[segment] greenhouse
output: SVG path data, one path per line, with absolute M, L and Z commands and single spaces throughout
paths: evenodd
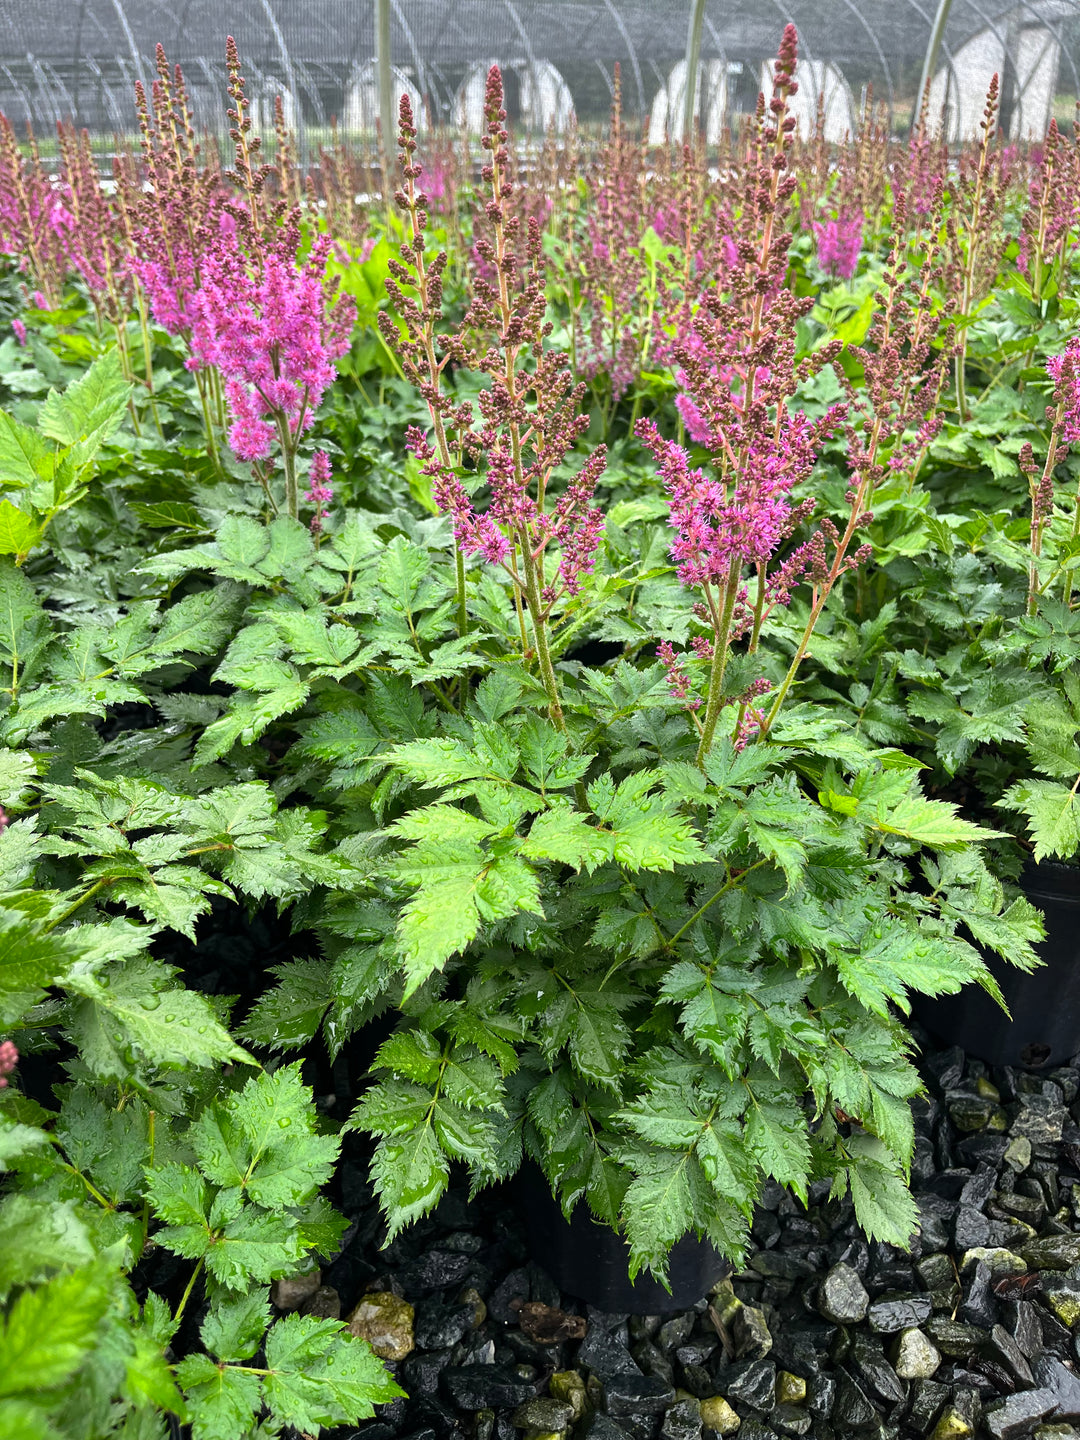
M 232 0 L 0 0 L 0 1440 L 1069 1440 L 1080 1432 L 1080 0 Z
M 797 108 L 802 126 L 812 126 L 817 95 L 824 92 L 829 140 L 843 138 L 870 87 L 897 125 L 908 126 L 920 87 L 929 77 L 933 116 L 944 110 L 951 140 L 975 138 L 989 77 L 998 72 L 1002 80 L 1002 129 L 1013 139 L 1039 139 L 1052 115 L 1069 123 L 1080 86 L 1080 14 L 1072 0 L 843 0 L 760 0 L 743 7 L 712 0 L 453 0 L 238 0 L 228 8 L 205 0 L 39 0 L 8 0 L 0 9 L 0 104 L 11 121 L 49 129 L 64 118 L 104 135 L 131 131 L 131 86 L 153 76 L 156 45 L 184 67 L 196 119 L 209 129 L 221 126 L 221 65 L 226 35 L 234 34 L 244 59 L 254 116 L 272 124 L 274 97 L 281 95 L 291 128 L 322 133 L 335 123 L 346 133 L 369 132 L 379 116 L 379 81 L 382 58 L 395 93 L 408 88 L 425 125 L 482 127 L 483 76 L 493 62 L 503 69 L 510 118 L 533 131 L 606 121 L 616 64 L 621 68 L 626 117 L 652 126 L 651 139 L 681 138 L 692 32 L 702 77 L 694 113 L 717 133 L 732 114 L 751 111 L 784 23 L 796 24 L 808 83 Z M 933 73 L 922 76 L 928 53 Z

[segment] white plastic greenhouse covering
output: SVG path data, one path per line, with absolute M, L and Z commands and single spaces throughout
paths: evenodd
M 302 136 L 330 130 L 371 135 L 389 95 L 409 91 L 421 123 L 476 129 L 481 122 L 484 72 L 494 60 L 505 70 L 510 116 L 524 129 L 540 131 L 600 121 L 609 110 L 615 67 L 620 67 L 625 112 L 657 143 L 681 138 L 685 121 L 689 56 L 697 52 L 693 107 L 696 124 L 713 140 L 735 115 L 751 110 L 785 22 L 794 22 L 800 34 L 801 128 L 810 129 L 823 102 L 827 138 L 837 139 L 854 127 L 867 87 L 887 106 L 895 130 L 907 129 L 930 51 L 930 114 L 954 141 L 976 133 L 989 78 L 1001 75 L 1003 127 L 1012 138 L 1041 137 L 1051 116 L 1070 124 L 1080 89 L 1080 0 L 758 0 L 227 0 L 0 0 L 0 109 L 19 126 L 30 120 L 39 133 L 68 118 L 102 135 L 132 133 L 132 83 L 153 78 L 156 44 L 184 68 L 200 125 L 224 127 L 224 47 L 227 33 L 238 41 L 258 121 L 269 125 L 280 94 L 288 124 Z

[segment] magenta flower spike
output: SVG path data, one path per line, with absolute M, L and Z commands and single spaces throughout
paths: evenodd
M 861 213 L 820 222 L 813 222 L 812 227 L 817 240 L 817 262 L 821 269 L 834 277 L 847 281 L 855 274 L 861 250 L 864 219 Z
M 310 526 L 312 534 L 319 534 L 322 529 L 327 507 L 333 499 L 333 490 L 331 484 L 331 463 L 327 452 L 319 449 L 314 452 L 309 471 L 309 487 L 305 495 L 306 501 L 315 507 Z

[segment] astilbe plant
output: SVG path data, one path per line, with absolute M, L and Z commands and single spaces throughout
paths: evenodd
M 698 657 L 708 659 L 709 679 L 703 717 L 694 717 L 700 733 L 699 764 L 711 749 L 723 709 L 733 703 L 733 733 L 741 747 L 751 730 L 767 730 L 803 656 L 798 655 L 768 722 L 752 701 L 763 691 L 758 679 L 742 696 L 725 693 L 725 678 L 735 642 L 745 635 L 752 656 L 772 609 L 789 601 L 793 587 L 809 573 L 823 597 L 849 563 L 850 541 L 861 521 L 861 501 L 831 564 L 825 560 L 824 530 L 769 572 L 781 542 L 808 517 L 814 501 L 791 502 L 791 492 L 811 474 L 821 440 L 838 424 L 842 412 L 834 408 L 815 423 L 790 405 L 799 382 L 828 362 L 838 347 L 823 347 L 812 364 L 795 361 L 795 326 L 811 306 L 783 286 L 791 235 L 783 221 L 797 182 L 787 168 L 795 121 L 787 114 L 787 98 L 794 93 L 795 34 L 789 27 L 777 64 L 774 91 L 767 111 L 759 102 L 758 135 L 741 231 L 731 243 L 738 257 L 727 278 L 730 290 L 706 290 L 687 336 L 672 347 L 693 403 L 691 421 L 695 438 L 710 452 L 710 474 L 692 467 L 685 448 L 664 439 L 654 421 L 640 421 L 637 431 L 655 453 L 671 503 L 671 523 L 677 534 L 671 552 L 684 583 L 701 591 L 698 613 L 708 630 L 695 644 Z M 743 580 L 748 569 L 753 577 L 753 594 Z
M 99 1352 L 175 1415 L 241 1432 L 353 1422 L 396 1391 L 360 1344 L 314 1315 L 272 1320 L 263 1287 L 339 1243 L 344 1223 L 317 1193 L 340 1153 L 295 1065 L 256 1068 L 248 1048 L 336 1058 L 373 1016 L 393 1021 L 349 1125 L 375 1137 L 372 1173 L 391 1235 L 435 1206 L 458 1165 L 478 1188 L 533 1162 L 567 1213 L 580 1203 L 629 1240 L 629 1267 L 663 1273 L 671 1246 L 692 1231 L 739 1259 L 764 1184 L 851 1197 L 867 1235 L 903 1246 L 918 1220 L 907 1188 L 918 1077 L 903 1020 L 912 995 L 994 982 L 971 938 L 1027 966 L 1040 928 L 1030 905 L 1007 900 L 980 855 L 989 834 L 922 790 L 919 761 L 980 764 L 1012 804 L 1018 760 L 1058 787 L 1030 825 L 1040 854 L 1069 839 L 1045 828 L 1077 795 L 1074 456 L 1078 362 L 1048 280 L 1039 314 L 989 298 L 999 232 L 1039 177 L 1046 264 L 1074 264 L 1049 172 L 986 144 L 965 154 L 958 184 L 937 144 L 860 158 L 793 141 L 794 34 L 786 33 L 771 95 L 710 180 L 699 146 L 651 165 L 620 139 L 579 178 L 572 145 L 516 162 L 496 71 L 489 79 L 483 175 L 455 170 L 447 258 L 429 243 L 447 203 L 428 205 L 409 106 L 402 107 L 400 213 L 381 245 L 399 246 L 382 330 L 414 389 L 379 372 L 380 407 L 341 384 L 326 446 L 300 458 L 351 318 L 326 285 L 327 247 L 379 236 L 381 217 L 354 204 L 364 167 L 345 163 L 301 192 L 279 112 L 277 165 L 263 165 L 232 45 L 233 171 L 198 153 L 182 77 L 160 57 L 140 157 L 120 164 L 116 213 L 140 302 L 192 361 L 207 424 L 266 485 L 201 484 L 209 468 L 186 447 L 198 398 L 175 384 L 158 399 L 172 457 L 134 443 L 125 427 L 133 392 L 114 353 L 41 404 L 35 425 L 4 417 L 10 452 L 28 457 L 0 511 L 0 726 L 0 942 L 19 957 L 26 990 L 0 990 L 0 1079 L 0 1127 L 20 1166 L 0 1201 L 0 1234 L 17 1237 L 29 1212 L 53 1249 L 0 1245 L 0 1278 L 52 1317 L 85 1306 L 69 1370 L 39 1393 L 20 1369 L 18 1403 L 49 1420 L 81 1407 L 73 1438 L 123 1422 L 135 1402 L 87 1382 Z M 45 170 L 7 140 L 4 222 L 25 266 L 12 283 L 110 313 L 128 294 L 98 285 L 102 218 L 85 147 L 68 136 L 72 196 L 40 189 Z M 185 988 L 158 955 L 170 932 L 198 941 L 229 899 L 278 905 L 321 949 L 283 964 L 231 1034 L 224 1002 Z M 1009 435 L 942 420 L 955 317 L 969 279 L 969 369 L 1065 350 L 1012 396 Z M 592 267 L 596 304 L 637 324 L 633 402 L 597 387 L 593 430 L 571 357 L 576 281 Z M 21 1091 L 54 1033 L 80 1053 L 54 1104 L 31 1107 Z M 180 1267 L 180 1294 L 137 1305 L 125 1272 L 145 1261 Z M 378 481 L 331 481 L 332 444 L 368 463 L 346 432 L 379 439 Z M 998 512 L 974 514 L 966 445 L 1012 489 Z M 813 222 L 864 216 L 856 244 L 813 263 Z M 28 405 L 40 338 L 4 349 Z M 184 1346 L 205 1292 L 201 1351 L 167 1362 L 166 1345 Z M 588 664 L 576 639 L 618 641 L 618 661 Z M 856 284 L 811 291 L 858 258 Z M 1029 475 L 1034 523 L 1014 515 Z M 0 1433 L 23 1423 L 0 1395 Z M 1051 176 L 1075 174 L 1056 150 Z
M 410 107 L 400 107 L 403 243 L 388 284 L 396 317 L 382 326 L 428 409 L 430 428 L 410 435 L 442 516 L 386 542 L 375 516 L 323 537 L 320 560 L 349 573 L 345 592 L 304 606 L 253 620 L 236 645 L 237 662 L 269 644 L 321 687 L 287 763 L 332 811 L 359 872 L 305 913 L 322 933 L 327 960 L 317 973 L 286 966 L 248 1032 L 273 1038 L 273 1016 L 302 997 L 309 1034 L 321 1023 L 334 1048 L 367 1016 L 396 1004 L 401 1011 L 351 1123 L 377 1138 L 372 1174 L 393 1234 L 434 1206 L 458 1160 L 479 1186 L 512 1175 L 529 1156 L 568 1213 L 580 1202 L 628 1239 L 630 1268 L 664 1271 L 671 1245 L 692 1230 L 737 1258 L 767 1176 L 803 1197 L 814 1177 L 851 1196 L 867 1233 L 903 1245 L 917 1220 L 905 1183 L 913 1140 L 909 1102 L 920 1086 L 900 1020 L 910 993 L 995 983 L 959 928 L 965 922 L 1023 964 L 1036 930 L 1023 902 L 1007 911 L 976 850 L 987 833 L 921 793 L 912 762 L 806 698 L 822 683 L 808 665 L 819 624 L 851 601 L 853 566 L 863 566 L 875 494 L 905 485 L 928 445 L 941 368 L 933 321 L 901 243 L 883 281 L 882 319 L 857 357 L 866 383 L 813 419 L 798 402 L 838 353 L 830 340 L 804 362 L 795 353 L 805 303 L 787 286 L 794 32 L 786 33 L 770 102 L 762 101 L 742 203 L 725 194 L 730 256 L 696 292 L 675 356 L 698 411 L 708 469 L 644 421 L 670 501 L 674 566 L 693 595 L 673 587 L 650 534 L 648 571 L 619 573 L 621 518 L 601 517 L 604 453 L 589 444 L 566 357 L 551 347 L 538 229 L 514 204 L 499 74 L 488 76 L 482 260 L 462 322 L 443 320 L 445 257 L 427 253 L 428 220 Z M 587 635 L 590 617 L 655 616 L 658 638 L 693 635 L 686 656 L 668 639 L 656 661 L 637 650 L 607 671 L 558 658 L 560 617 L 574 606 Z M 808 485 L 833 436 L 850 450 L 845 520 L 811 522 Z M 348 661 L 314 669 L 314 629 Z M 207 565 L 198 548 L 176 565 Z
M 41 308 L 54 309 L 59 305 L 68 271 L 68 256 L 64 239 L 65 225 L 62 200 L 55 192 L 49 175 L 42 165 L 33 131 L 28 128 L 25 154 L 13 126 L 6 116 L 0 116 L 0 241 L 4 251 L 32 280 L 44 302 Z
M 647 271 L 640 248 L 646 217 L 641 211 L 645 180 L 641 152 L 626 131 L 622 113 L 619 77 L 616 73 L 609 133 L 593 176 L 593 201 L 585 221 L 586 233 L 581 246 L 571 248 L 570 258 L 578 257 L 581 273 L 581 297 L 587 318 L 583 326 L 575 310 L 576 368 L 581 375 L 590 377 L 602 372 L 608 376 L 613 401 L 619 399 L 638 376 L 651 331 L 649 308 L 640 304 Z M 660 210 L 661 224 L 667 216 Z
M 580 410 L 584 387 L 573 384 L 566 356 L 544 344 L 551 327 L 545 318 L 544 271 L 538 221 L 530 218 L 524 236 L 519 218 L 506 212 L 515 185 L 510 172 L 501 77 L 494 66 L 488 76 L 485 106 L 487 128 L 482 143 L 488 158 L 481 175 L 491 190 L 483 210 L 493 235 L 477 242 L 494 279 L 475 278 L 472 302 L 459 331 L 444 338 L 441 356 L 435 346 L 445 254 L 427 265 L 424 255 L 425 197 L 415 188 L 422 169 L 413 162 L 415 131 L 407 97 L 402 98 L 400 116 L 404 187 L 397 200 L 407 214 L 411 232 L 401 250 L 407 263 L 394 263 L 391 291 L 408 329 L 402 352 L 408 373 L 418 381 L 433 420 L 435 444 L 413 430 L 409 443 L 431 477 L 437 505 L 451 516 L 460 555 L 477 555 L 503 568 L 512 581 L 523 654 L 535 653 L 555 725 L 566 730 L 547 636 L 552 616 L 561 603 L 578 592 L 583 574 L 591 570 L 603 520 L 591 499 L 607 459 L 603 447 L 596 448 L 558 497 L 551 496 L 553 477 L 589 423 Z M 469 405 L 454 407 L 439 383 L 451 358 L 488 379 L 478 399 L 479 425 Z M 480 510 L 460 477 L 457 456 L 476 467 L 489 492 L 488 508 Z M 493 338 L 485 349 L 470 349 L 467 338 L 471 330 Z M 381 317 L 388 343 L 401 344 L 389 316 Z M 557 546 L 561 555 L 554 569 L 547 552 Z M 402 283 L 419 297 L 406 296 Z
M 1080 341 L 1072 339 L 1062 353 L 1048 358 L 1046 368 L 1053 387 L 1053 403 L 1046 407 L 1045 457 L 1040 468 L 1029 441 L 1020 449 L 1019 464 L 1029 483 L 1030 509 L 1025 606 L 1003 626 L 989 648 L 1027 670 L 1027 684 L 1017 676 L 1014 704 L 1021 714 L 1025 757 L 995 779 L 1012 781 L 996 803 L 1009 816 L 1017 816 L 1037 861 L 1051 856 L 1073 861 L 1080 852 L 1080 671 L 1080 652 L 1075 641 L 1075 562 L 1080 550 L 1080 480 L 1065 468 L 1070 452 L 1080 446 Z M 1034 697 L 1029 682 L 1033 671 L 1041 682 Z M 1067 486 L 1056 483 L 1064 470 Z
M 238 459 L 251 463 L 273 505 L 271 482 L 275 446 L 284 474 L 284 509 L 294 518 L 298 512 L 297 458 L 301 441 L 335 375 L 334 362 L 347 350 L 356 310 L 350 298 L 336 295 L 326 272 L 332 241 L 326 233 L 315 238 L 303 257 L 299 211 L 263 200 L 270 167 L 260 164 L 235 42 L 229 37 L 227 52 L 235 156 L 232 177 L 239 193 L 235 198 L 209 194 L 200 219 L 186 204 L 193 188 L 199 196 L 189 122 L 179 74 L 174 92 L 167 90 L 167 65 L 155 91 L 155 112 L 170 119 L 163 159 L 153 141 L 165 122 L 151 129 L 144 113 L 147 154 L 155 177 L 149 251 L 158 257 L 135 262 L 136 273 L 149 291 L 155 319 L 187 340 L 189 368 L 199 377 L 209 372 L 221 386 L 228 417 L 227 441 Z

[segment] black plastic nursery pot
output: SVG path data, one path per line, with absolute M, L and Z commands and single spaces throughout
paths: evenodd
M 539 1169 L 525 1166 L 515 1188 L 518 1205 L 526 1221 L 528 1242 L 532 1259 L 548 1273 L 564 1293 L 608 1313 L 661 1314 L 689 1309 L 731 1271 L 730 1262 L 706 1241 L 687 1235 L 672 1248 L 669 1266 L 670 1293 L 646 1271 L 632 1283 L 629 1279 L 630 1249 L 625 1238 L 593 1219 L 583 1199 L 575 1208 L 568 1223 Z
M 984 950 L 984 959 L 1000 985 L 1012 1019 L 980 988 L 971 984 L 955 995 L 934 998 L 913 996 L 913 1016 L 939 1041 L 960 1046 L 966 1053 L 989 1064 L 1034 1067 L 1065 1062 L 1080 1051 L 1080 867 L 1052 861 L 1026 864 L 1018 881 L 1024 894 L 1044 915 L 1046 938 L 1037 948 L 1044 965 L 1028 975 Z

